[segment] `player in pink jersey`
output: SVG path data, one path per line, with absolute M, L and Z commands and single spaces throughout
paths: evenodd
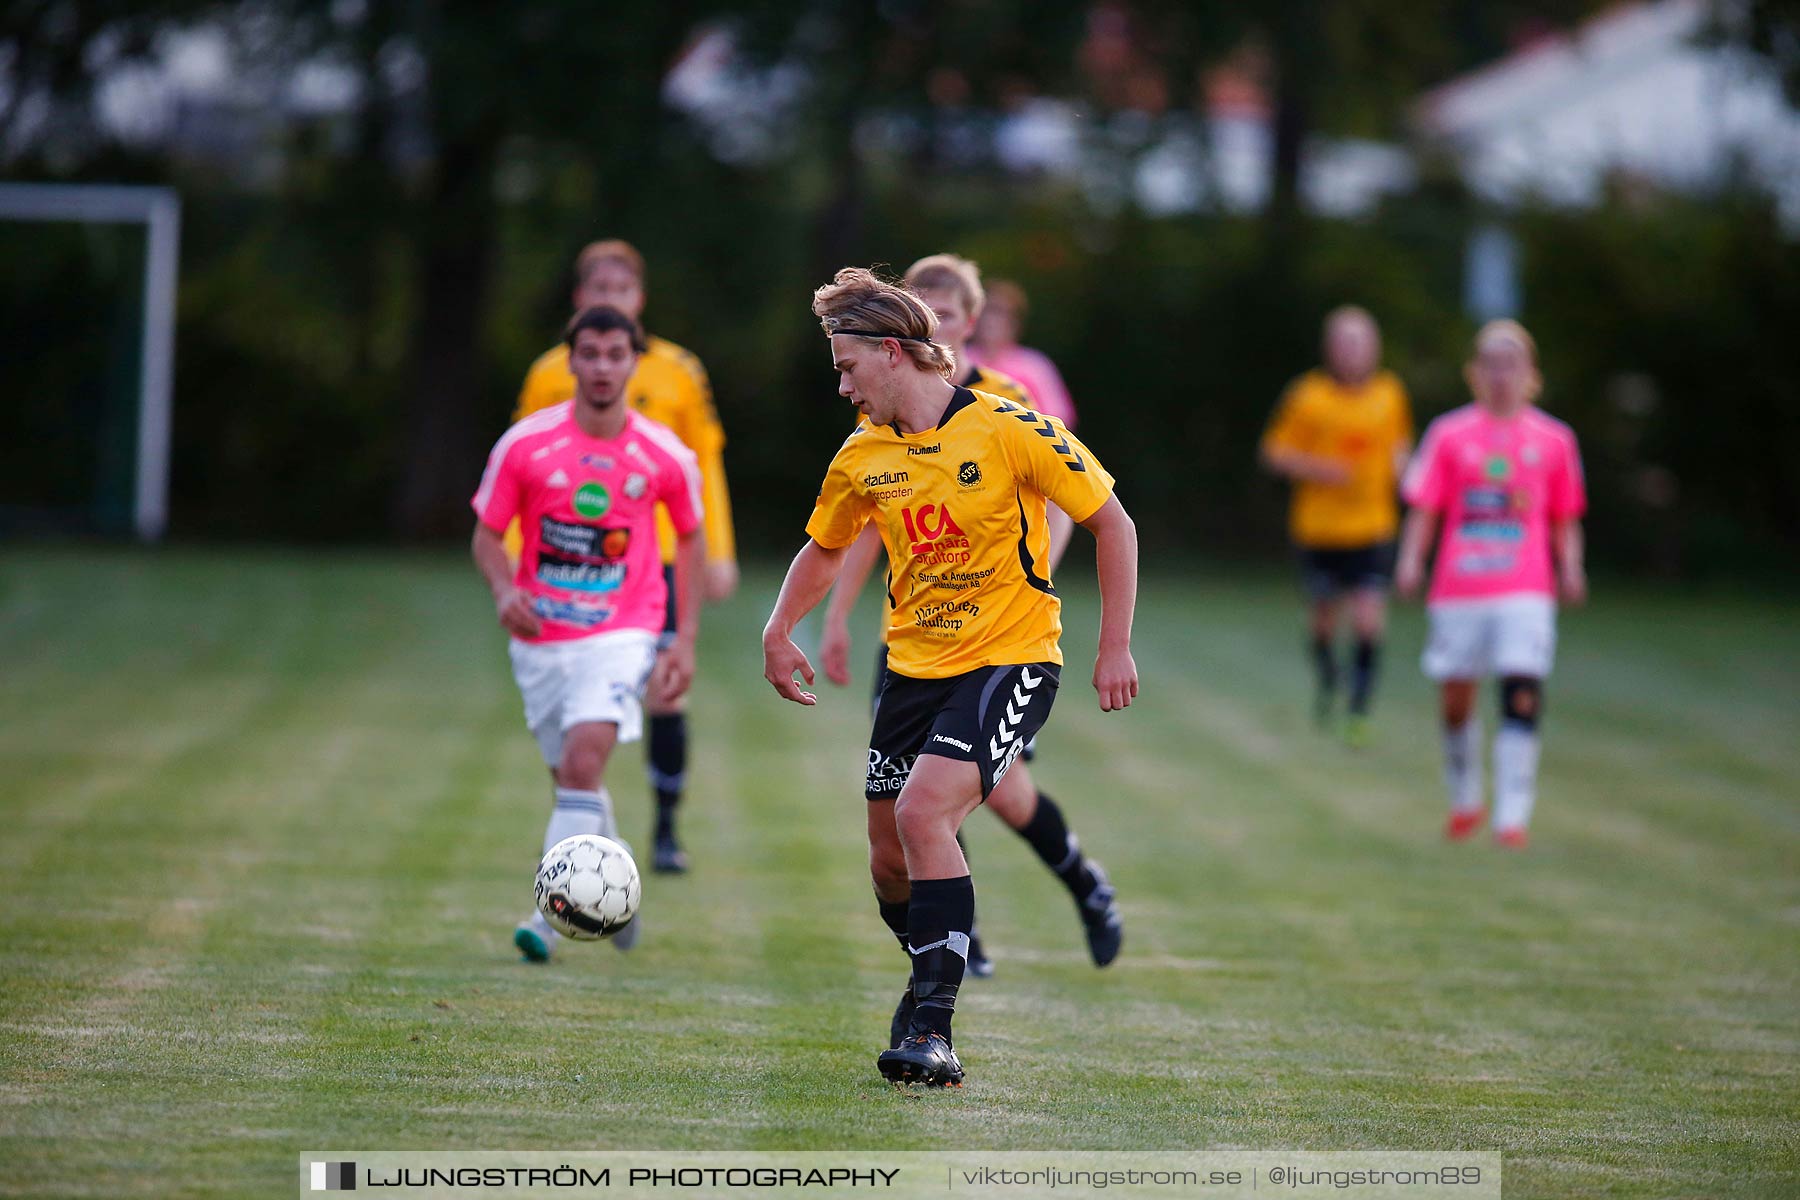
M 1018 380 L 1031 394 L 1036 410 L 1058 418 L 1072 431 L 1077 427 L 1077 412 L 1065 382 L 1051 359 L 1040 350 L 1021 345 L 1018 340 L 1028 311 L 1027 297 L 1022 287 L 1008 279 L 991 281 L 979 322 L 968 348 L 970 360 L 978 366 L 988 366 Z
M 1428 428 L 1403 483 L 1403 496 L 1412 507 L 1403 529 L 1395 582 L 1402 595 L 1416 595 L 1423 581 L 1425 560 L 1441 520 L 1443 529 L 1428 598 L 1429 633 L 1422 665 L 1426 675 L 1442 684 L 1445 772 L 1452 806 L 1445 833 L 1455 840 L 1472 836 L 1484 820 L 1479 723 L 1472 714 L 1478 685 L 1483 676 L 1497 675 L 1501 686 L 1501 724 L 1494 740 L 1494 832 L 1498 844 L 1523 849 L 1535 797 L 1543 684 L 1554 662 L 1556 599 L 1577 605 L 1587 598 L 1581 518 L 1587 504 L 1579 451 L 1573 430 L 1532 406 L 1541 386 L 1534 340 L 1516 321 L 1492 321 L 1481 329 L 1465 372 L 1475 403 L 1442 415 Z
M 699 599 L 695 587 L 702 555 L 700 481 L 696 458 L 669 429 L 630 410 L 623 397 L 646 341 L 637 321 L 613 308 L 597 307 L 578 313 L 566 332 L 576 397 L 520 420 L 496 443 L 472 503 L 478 518 L 471 547 L 475 563 L 494 595 L 499 622 L 511 634 L 510 655 L 529 726 L 551 772 L 555 799 L 543 847 L 583 832 L 619 836 L 602 776 L 614 746 L 642 736 L 642 697 L 654 671 L 661 694 L 680 697 L 693 678 Z M 658 658 L 667 597 L 655 522 L 656 504 L 664 505 L 677 535 L 675 572 L 676 624 L 673 644 Z M 536 911 L 515 929 L 514 943 L 529 961 L 547 961 L 556 935 Z M 523 546 L 516 570 L 506 552 L 503 533 L 516 517 L 522 526 Z M 613 939 L 622 950 L 636 943 L 637 921 Z

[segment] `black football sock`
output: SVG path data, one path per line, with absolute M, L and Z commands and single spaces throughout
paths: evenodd
M 908 916 L 908 928 L 913 961 L 914 994 L 918 1005 L 912 1023 L 915 1032 L 932 1031 L 952 1042 L 952 1021 L 955 999 L 965 972 L 968 941 L 974 906 L 974 891 L 970 875 L 946 879 L 914 880 Z
M 673 836 L 675 831 L 675 813 L 682 795 L 688 746 L 688 734 L 686 713 L 651 715 L 649 719 L 648 754 L 648 776 L 656 797 L 656 817 L 655 838 L 661 839 Z
M 1311 643 L 1311 651 L 1316 673 L 1318 691 L 1322 697 L 1328 697 L 1335 693 L 1338 681 L 1338 669 L 1331 638 L 1315 636 Z
M 1048 795 L 1040 791 L 1037 795 L 1036 809 L 1025 827 L 1015 831 L 1030 844 L 1034 851 L 1050 870 L 1057 875 L 1078 901 L 1084 901 L 1097 884 L 1097 879 L 1086 868 L 1086 861 L 1076 837 L 1068 827 L 1059 807 Z
M 1349 706 L 1351 713 L 1361 715 L 1366 713 L 1376 677 L 1380 653 L 1380 642 L 1370 639 L 1358 639 L 1355 645 L 1350 692 Z
M 965 863 L 969 862 L 967 848 L 963 835 L 959 829 L 956 835 L 956 841 L 965 858 Z M 977 920 L 971 909 L 969 933 L 972 939 L 979 939 Z
M 910 956 L 910 948 L 908 942 L 908 917 L 910 901 L 902 901 L 894 902 L 878 901 L 881 918 L 898 940 L 901 950 Z

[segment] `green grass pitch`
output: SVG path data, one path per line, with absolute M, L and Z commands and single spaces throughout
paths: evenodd
M 1511 1195 L 1771 1196 L 1800 1194 L 1800 629 L 1791 604 L 1597 591 L 1592 609 L 1567 615 L 1548 705 L 1542 794 L 1530 852 L 1444 843 L 1431 693 L 1416 671 L 1420 615 L 1398 614 L 1371 748 L 1354 752 L 1308 727 L 1297 597 L 1285 577 L 1150 578 L 1135 642 L 1144 695 L 1128 714 L 1101 715 L 1087 682 L 1097 610 L 1085 570 L 1069 571 L 1069 671 L 1034 772 L 1118 881 L 1128 930 L 1122 961 L 1103 973 L 1087 964 L 1072 906 L 1020 841 L 981 811 L 968 824 L 983 928 L 1000 970 L 965 987 L 958 1033 L 971 1084 L 960 1093 L 909 1096 L 886 1089 L 872 1067 L 904 969 L 868 894 L 862 833 L 867 637 L 857 646 L 858 683 L 807 711 L 778 702 L 760 678 L 758 635 L 776 580 L 765 570 L 707 619 L 685 831 L 696 870 L 684 880 L 647 879 L 641 947 L 567 946 L 548 969 L 520 965 L 507 939 L 525 911 L 548 798 L 483 588 L 459 556 L 11 550 L 0 556 L 0 1195 L 286 1195 L 302 1149 L 1110 1148 L 1500 1149 Z M 610 774 L 626 834 L 643 846 L 650 821 L 638 747 L 628 747 Z

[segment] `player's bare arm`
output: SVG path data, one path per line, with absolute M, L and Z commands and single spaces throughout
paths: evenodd
M 839 572 L 846 549 L 828 549 L 809 539 L 791 565 L 763 634 L 765 677 L 782 698 L 808 706 L 816 704 L 816 696 L 801 689 L 793 678 L 797 671 L 808 685 L 815 681 L 811 663 L 791 638 L 792 631 L 799 621 L 822 600 Z
M 1329 485 L 1345 484 L 1351 480 L 1351 470 L 1339 461 L 1286 447 L 1268 447 L 1261 452 L 1261 458 L 1267 468 L 1277 474 L 1298 481 L 1306 481 Z
M 1138 673 L 1129 647 L 1137 587 L 1138 546 L 1135 525 L 1115 495 L 1082 524 L 1096 539 L 1097 569 L 1102 606 L 1100 637 L 1093 678 L 1102 712 L 1126 708 L 1138 694 Z
M 684 695 L 693 680 L 701 599 L 699 583 L 704 555 L 704 536 L 697 530 L 678 537 L 675 551 L 676 631 L 674 641 L 658 654 L 653 687 L 657 694 L 672 700 Z
M 834 685 L 845 686 L 851 682 L 850 659 L 852 640 L 849 628 L 849 619 L 873 566 L 884 552 L 879 532 L 872 522 L 847 550 L 823 617 L 820 652 L 826 676 Z
M 704 581 L 704 598 L 707 603 L 718 603 L 730 598 L 738 586 L 740 573 L 734 547 L 730 545 L 714 546 L 708 543 L 703 556 L 703 573 L 695 577 Z M 702 473 L 706 510 L 709 516 L 718 511 L 727 531 L 730 523 L 730 501 L 724 471 L 722 454 L 713 454 Z
M 1429 509 L 1414 507 L 1408 514 L 1403 525 L 1395 572 L 1395 587 L 1402 597 L 1412 599 L 1420 593 L 1425 579 L 1425 561 L 1434 540 L 1439 514 Z
M 1588 590 L 1584 561 L 1585 555 L 1585 538 L 1582 523 L 1578 520 L 1557 521 L 1553 530 L 1553 545 L 1556 558 L 1561 598 L 1567 605 L 1578 606 L 1586 602 Z
M 513 635 L 526 638 L 536 637 L 542 629 L 529 594 L 515 585 L 513 565 L 506 551 L 502 534 L 477 521 L 471 543 L 472 558 L 494 597 L 499 623 Z

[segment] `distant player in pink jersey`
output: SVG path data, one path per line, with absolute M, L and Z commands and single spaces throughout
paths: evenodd
M 494 596 L 499 622 L 511 635 L 511 660 L 530 728 L 551 771 L 555 803 L 544 838 L 544 850 L 577 833 L 619 837 L 603 775 L 614 745 L 642 736 L 642 697 L 654 671 L 660 694 L 680 697 L 693 677 L 699 598 L 695 586 L 702 558 L 700 479 L 695 456 L 669 429 L 629 409 L 623 397 L 646 341 L 637 321 L 613 308 L 597 307 L 578 313 L 566 333 L 575 398 L 533 414 L 513 425 L 493 448 L 473 504 L 477 517 L 471 553 Z M 655 520 L 656 504 L 664 505 L 677 536 L 675 569 L 676 625 L 673 644 L 658 658 L 667 595 Z M 515 929 L 514 943 L 529 961 L 547 961 L 556 935 L 535 911 Z M 516 569 L 506 553 L 503 534 L 516 517 L 524 541 Z M 613 939 L 622 950 L 636 943 L 636 920 Z
M 1024 289 L 1009 280 L 993 280 L 987 286 L 986 301 L 969 347 L 969 358 L 975 365 L 990 367 L 1019 381 L 1031 394 L 1036 410 L 1058 418 L 1070 430 L 1077 428 L 1077 413 L 1065 382 L 1051 359 L 1044 352 L 1019 344 L 1028 305 Z
M 1430 628 L 1422 665 L 1427 676 L 1442 683 L 1445 768 L 1451 807 L 1445 835 L 1462 840 L 1478 830 L 1484 819 L 1480 727 L 1473 713 L 1479 679 L 1491 675 L 1500 677 L 1501 724 L 1494 740 L 1494 835 L 1500 845 L 1523 849 L 1535 798 L 1543 688 L 1555 655 L 1557 599 L 1580 605 L 1587 596 L 1582 526 L 1587 501 L 1577 440 L 1569 426 L 1532 406 L 1541 386 L 1533 338 L 1514 321 L 1493 321 L 1481 329 L 1465 374 L 1476 402 L 1441 416 L 1429 426 L 1403 483 L 1403 496 L 1412 507 L 1403 530 L 1395 582 L 1402 595 L 1415 595 L 1424 581 L 1425 559 L 1443 523 L 1427 605 Z

